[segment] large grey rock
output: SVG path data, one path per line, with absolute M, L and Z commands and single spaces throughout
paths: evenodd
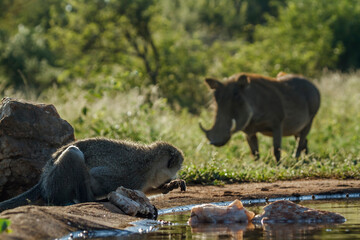
M 0 111 L 0 202 L 17 195 L 33 186 L 38 181 L 42 168 L 51 155 L 57 148 L 74 140 L 74 131 L 70 124 L 61 118 L 53 105 L 32 103 L 20 100 L 8 98 L 3 98 L 1 102 Z

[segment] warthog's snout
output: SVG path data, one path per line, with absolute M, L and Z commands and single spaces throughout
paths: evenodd
M 218 142 L 210 141 L 210 144 L 216 146 L 216 147 L 220 147 L 226 144 L 227 142 L 228 141 L 222 142 Z
M 207 139 L 208 139 L 210 144 L 216 146 L 216 147 L 220 147 L 224 145 L 230 140 L 231 136 L 232 135 L 226 136 L 221 136 L 221 134 L 216 134 L 213 129 L 207 130 L 203 127 L 201 123 L 199 121 L 199 126 L 202 131 L 206 134 Z

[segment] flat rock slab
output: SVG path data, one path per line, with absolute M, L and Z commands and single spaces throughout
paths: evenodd
M 152 202 L 158 209 L 193 204 L 199 204 L 226 201 L 233 201 L 236 199 L 240 199 L 271 198 L 287 196 L 298 196 L 318 194 L 352 193 L 360 193 L 360 180 L 348 180 L 326 179 L 316 179 L 314 180 L 303 180 L 283 181 L 255 183 L 227 184 L 220 186 L 208 186 L 196 185 L 194 186 L 188 185 L 187 191 L 183 192 L 178 191 L 174 191 L 170 193 L 152 201 Z
M 27 239 L 31 240 L 48 239 L 52 239 L 62 237 L 72 232 L 80 230 L 120 229 L 122 229 L 129 226 L 129 222 L 137 220 L 138 218 L 123 215 L 120 210 L 110 203 L 95 203 L 91 202 L 62 207 L 52 206 L 24 206 L 2 212 L 0 218 L 5 218 L 11 221 L 10 229 L 13 231 L 9 234 L 0 234 L 0 239 Z

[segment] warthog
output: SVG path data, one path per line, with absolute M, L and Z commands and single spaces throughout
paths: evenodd
M 232 134 L 238 131 L 242 131 L 246 134 L 246 138 L 252 153 L 255 158 L 259 158 L 258 141 L 256 133 L 259 132 L 267 136 L 272 136 L 273 140 L 274 154 L 277 161 L 280 161 L 281 140 L 282 136 L 289 136 L 294 135 L 297 143 L 296 157 L 299 157 L 303 149 L 308 154 L 307 141 L 306 137 L 310 130 L 314 118 L 320 106 L 320 94 L 316 86 L 302 76 L 289 74 L 284 74 L 276 78 L 272 78 L 250 73 L 239 73 L 228 78 L 225 82 L 221 82 L 215 79 L 209 78 L 205 80 L 209 87 L 214 90 L 214 94 L 217 106 L 214 126 L 209 130 L 205 130 L 200 123 L 200 128 L 204 131 L 210 143 L 216 146 L 222 146 L 228 142 Z

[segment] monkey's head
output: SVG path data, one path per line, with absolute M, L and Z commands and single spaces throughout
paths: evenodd
M 152 180 L 154 187 L 158 187 L 160 185 L 166 182 L 175 178 L 177 173 L 181 168 L 184 160 L 184 156 L 181 150 L 170 144 L 165 142 L 157 142 L 152 145 L 155 154 L 154 159 L 153 165 L 154 169 L 154 175 L 152 176 Z

